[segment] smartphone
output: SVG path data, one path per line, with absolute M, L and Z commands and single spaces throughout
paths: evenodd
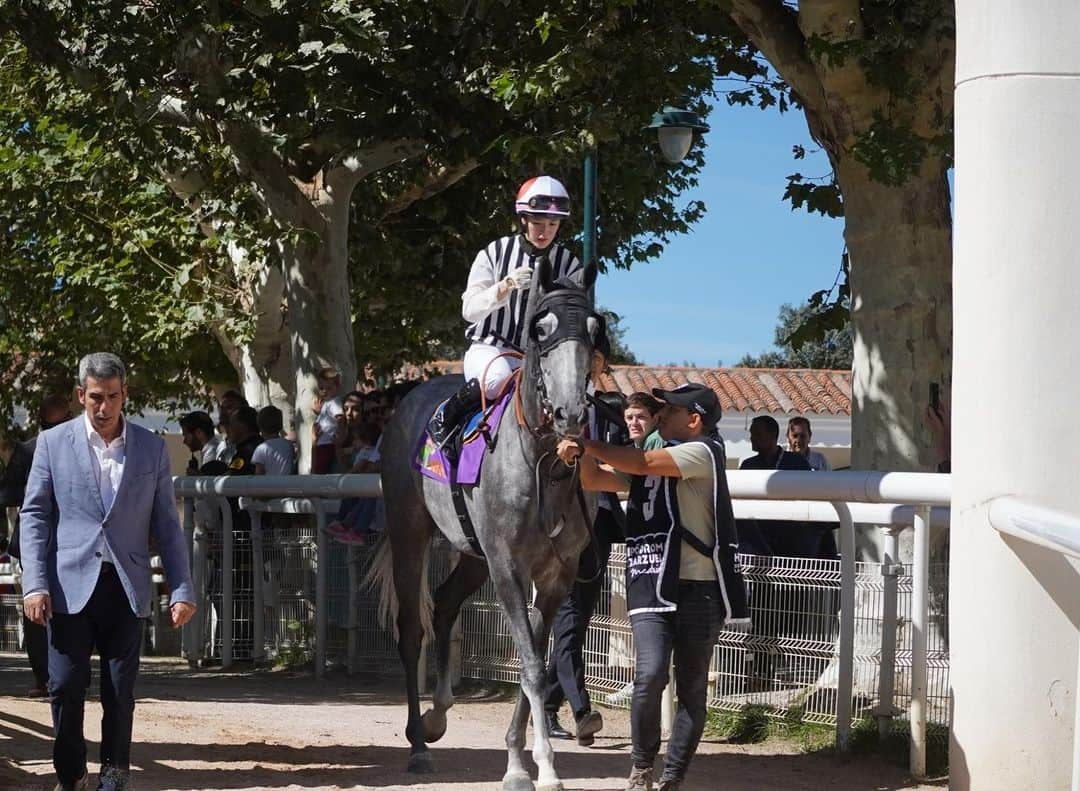
M 940 403 L 940 385 L 936 382 L 931 382 L 929 385 L 929 405 L 936 415 L 941 416 Z

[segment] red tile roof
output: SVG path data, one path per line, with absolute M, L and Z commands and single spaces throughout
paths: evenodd
M 689 382 L 705 384 L 717 394 L 723 413 L 735 412 L 833 415 L 851 416 L 851 372 L 839 370 L 752 368 L 696 368 L 673 366 L 646 366 L 614 365 L 601 381 L 604 390 L 617 390 L 627 395 L 637 391 L 649 391 L 655 387 L 670 389 Z M 424 368 L 444 373 L 460 373 L 462 369 L 459 361 L 437 361 Z

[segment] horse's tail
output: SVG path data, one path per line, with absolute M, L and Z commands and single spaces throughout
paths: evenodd
M 374 556 L 363 582 L 365 586 L 377 593 L 378 603 L 376 614 L 377 623 L 393 633 L 395 640 L 399 639 L 398 625 L 397 623 L 399 603 L 394 576 L 393 548 L 388 529 L 384 530 L 377 541 Z M 429 546 L 424 549 L 423 563 L 419 583 L 419 607 L 421 627 L 426 638 L 433 633 L 433 603 L 428 580 L 430 552 Z

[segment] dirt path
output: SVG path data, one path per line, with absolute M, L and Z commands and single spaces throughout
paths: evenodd
M 405 716 L 403 695 L 396 684 L 332 675 L 320 683 L 308 675 L 278 672 L 232 674 L 191 670 L 175 661 L 149 660 L 143 665 L 135 723 L 134 774 L 138 791 L 216 789 L 410 789 L 414 791 L 498 791 L 506 760 L 502 739 L 512 704 L 498 695 L 462 696 L 450 712 L 447 736 L 433 747 L 439 773 L 428 777 L 404 773 L 408 752 L 403 733 Z M 745 747 L 703 742 L 685 785 L 686 791 L 809 791 L 847 789 L 899 790 L 940 789 L 944 784 L 918 785 L 896 768 L 863 757 L 845 761 L 828 754 L 801 754 L 794 746 L 772 743 Z M 30 676 L 21 657 L 0 657 L 0 789 L 52 789 L 50 712 L 47 702 L 23 698 Z M 556 766 L 568 790 L 622 789 L 629 766 L 627 712 L 604 709 L 606 727 L 591 749 L 564 741 L 556 742 Z M 95 700 L 87 705 L 86 727 L 91 759 L 97 756 L 100 710 Z

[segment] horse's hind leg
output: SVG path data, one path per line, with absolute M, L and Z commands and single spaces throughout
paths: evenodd
M 433 707 L 424 714 L 422 719 L 425 740 L 430 743 L 438 740 L 444 735 L 447 723 L 446 712 L 454 703 L 450 671 L 451 647 L 451 632 L 464 601 L 484 584 L 488 576 L 487 563 L 482 559 L 462 554 L 455 568 L 435 593 L 435 607 L 433 623 L 437 654 L 437 684 L 433 698 Z
M 424 593 L 427 589 L 426 560 L 434 524 L 429 517 L 417 515 L 407 522 L 408 530 L 390 534 L 393 548 L 393 572 L 398 599 L 398 651 L 404 669 L 408 708 L 406 736 L 410 744 L 409 772 L 431 772 L 435 770 L 434 762 L 426 745 L 420 711 L 418 676 L 418 664 L 423 641 L 423 619 Z

